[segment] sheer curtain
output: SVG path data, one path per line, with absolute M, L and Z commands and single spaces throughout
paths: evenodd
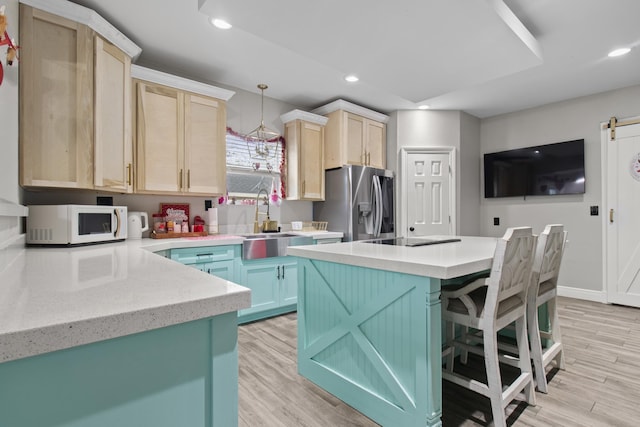
M 285 153 L 285 141 L 283 137 L 265 142 L 263 147 L 269 154 L 257 155 L 255 148 L 255 142 L 247 139 L 242 135 L 227 127 L 226 139 L 227 189 L 229 197 L 255 197 L 260 189 L 266 189 L 270 194 L 272 203 L 276 203 L 286 197 L 286 188 L 284 174 L 286 158 Z

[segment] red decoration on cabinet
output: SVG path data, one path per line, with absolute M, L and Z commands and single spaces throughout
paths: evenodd
M 5 7 L 4 5 L 0 7 L 0 46 L 7 45 L 6 57 L 7 65 L 9 66 L 13 65 L 13 60 L 19 60 L 17 52 L 19 48 L 15 43 L 10 37 L 6 29 L 8 25 L 6 16 L 4 13 Z M 0 85 L 2 84 L 3 78 L 3 72 L 4 74 L 2 63 L 0 63 Z

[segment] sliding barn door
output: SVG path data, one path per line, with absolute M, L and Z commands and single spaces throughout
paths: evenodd
M 615 127 L 615 138 L 611 138 L 611 130 L 606 130 L 607 174 L 607 190 L 606 257 L 608 302 L 640 307 L 640 143 L 640 124 Z

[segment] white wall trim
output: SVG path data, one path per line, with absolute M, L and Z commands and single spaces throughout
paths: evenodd
M 120 49 L 132 59 L 136 59 L 141 53 L 142 49 L 134 43 L 117 29 L 96 12 L 91 9 L 85 7 L 65 0 L 18 0 L 22 3 L 47 12 L 85 25 L 92 29 Z
M 563 286 L 557 286 L 557 295 L 562 297 L 566 297 L 590 301 L 603 303 L 607 303 L 607 295 L 605 291 L 598 291 L 582 289 L 573 287 Z
M 457 235 L 458 227 L 457 204 L 457 174 L 456 151 L 455 147 L 445 146 L 427 146 L 423 147 L 405 146 L 400 149 L 399 170 L 400 179 L 396 186 L 396 192 L 400 198 L 397 204 L 400 209 L 396 208 L 396 217 L 398 224 L 396 231 L 397 235 L 404 237 L 404 230 L 406 230 L 406 217 L 408 210 L 408 200 L 406 184 L 407 180 L 408 160 L 408 154 L 448 154 L 451 168 L 450 181 L 450 202 L 451 230 L 453 235 Z
M 173 75 L 159 71 L 135 65 L 131 65 L 131 77 L 137 79 L 155 83 L 207 96 L 210 96 L 222 100 L 227 101 L 236 93 L 232 91 L 196 81 Z
M 389 120 L 389 116 L 352 103 L 341 99 L 338 100 L 312 110 L 312 113 L 320 115 L 325 115 L 338 110 L 342 110 L 379 122 L 386 124 Z

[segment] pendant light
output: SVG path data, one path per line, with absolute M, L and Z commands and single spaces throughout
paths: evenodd
M 264 124 L 264 91 L 269 87 L 265 84 L 258 84 L 257 86 L 261 91 L 261 121 L 259 126 L 245 136 L 250 157 L 254 159 L 263 160 L 267 160 L 276 156 L 279 146 L 279 139 L 281 135 L 279 133 L 268 128 Z

